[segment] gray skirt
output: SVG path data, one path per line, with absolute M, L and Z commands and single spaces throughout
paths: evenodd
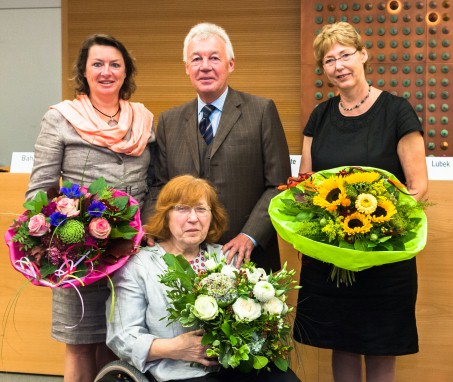
M 110 293 L 106 279 L 101 279 L 100 281 L 77 289 L 71 288 L 54 288 L 52 291 L 52 338 L 64 343 L 73 345 L 82 344 L 105 343 L 106 339 L 106 312 L 105 303 Z

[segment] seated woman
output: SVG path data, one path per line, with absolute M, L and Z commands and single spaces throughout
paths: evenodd
M 133 365 L 143 373 L 149 373 L 158 381 L 190 381 L 203 382 L 231 381 L 235 377 L 235 382 L 244 381 L 274 381 L 293 382 L 300 381 L 292 371 L 282 372 L 277 369 L 246 374 L 233 369 L 222 369 L 216 359 L 208 358 L 206 354 L 206 347 L 201 344 L 203 331 L 183 327 L 177 323 L 168 324 L 168 320 L 162 318 L 168 316 L 167 307 L 169 303 L 163 284 L 159 283 L 159 276 L 165 273 L 167 267 L 162 258 L 165 253 L 182 254 L 196 270 L 203 266 L 204 252 L 215 253 L 222 257 L 221 246 L 213 243 L 219 239 L 227 224 L 226 212 L 219 204 L 216 191 L 207 181 L 188 175 L 172 178 L 161 191 L 158 198 L 155 211 L 147 226 L 147 232 L 158 240 L 154 246 L 145 248 L 131 258 L 113 277 L 113 283 L 115 287 L 114 312 L 113 320 L 108 320 L 107 344 L 118 356 Z M 107 316 L 109 316 L 111 299 L 107 303 Z M 205 366 L 201 367 L 193 366 L 194 362 Z

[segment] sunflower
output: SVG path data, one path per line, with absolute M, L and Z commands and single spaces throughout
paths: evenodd
M 383 200 L 379 202 L 378 202 L 377 206 L 374 212 L 370 214 L 371 221 L 377 223 L 382 223 L 390 220 L 391 217 L 397 213 L 396 207 L 395 206 L 390 200 L 386 199 Z
M 349 175 L 344 178 L 344 181 L 349 184 L 364 183 L 370 183 L 370 184 L 376 181 L 380 176 L 380 174 L 372 171 L 373 172 L 361 172 L 353 173 Z
M 342 177 L 335 176 L 326 180 L 318 186 L 318 195 L 314 196 L 313 200 L 313 204 L 321 207 L 329 211 L 335 211 L 340 204 L 342 200 L 346 198 L 346 192 L 344 186 Z
M 377 200 L 373 195 L 365 193 L 361 193 L 363 194 L 359 194 L 355 202 L 355 206 L 359 212 L 363 213 L 368 215 L 373 213 L 376 209 L 378 204 Z
M 372 228 L 371 219 L 367 216 L 358 212 L 356 212 L 347 216 L 344 220 L 343 225 L 343 229 L 345 233 L 351 236 L 356 234 L 369 232 Z

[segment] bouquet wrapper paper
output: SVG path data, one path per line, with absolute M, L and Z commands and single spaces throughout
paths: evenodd
M 109 275 L 124 265 L 130 256 L 124 256 L 118 259 L 117 263 L 111 264 L 101 262 L 91 271 L 84 276 L 79 278 L 75 277 L 70 277 L 64 278 L 60 283 L 54 283 L 50 282 L 45 279 L 40 279 L 36 278 L 33 271 L 27 267 L 24 267 L 20 261 L 25 255 L 19 248 L 19 243 L 11 241 L 15 234 L 13 228 L 9 228 L 6 232 L 4 236 L 6 243 L 9 248 L 10 261 L 14 269 L 23 275 L 34 285 L 39 286 L 65 288 L 82 286 L 91 284 Z M 134 247 L 138 247 L 144 235 L 144 231 L 140 219 L 140 210 L 137 210 L 133 220 L 128 224 L 133 228 L 137 229 L 137 233 L 133 239 Z M 128 194 L 115 189 L 113 196 L 127 196 Z M 129 196 L 129 201 L 130 205 L 138 205 L 138 203 L 133 197 Z
M 327 263 L 330 263 L 340 268 L 352 271 L 360 271 L 372 267 L 401 261 L 410 259 L 417 255 L 426 245 L 427 237 L 427 219 L 425 213 L 421 210 L 417 210 L 411 217 L 422 219 L 416 231 L 416 237 L 405 244 L 405 251 L 364 251 L 342 248 L 326 243 L 313 240 L 298 234 L 298 227 L 300 224 L 295 220 L 295 216 L 286 214 L 283 199 L 294 199 L 290 189 L 287 189 L 276 196 L 270 201 L 269 212 L 271 220 L 277 232 L 283 240 L 293 245 L 296 250 L 308 256 Z M 315 173 L 314 177 L 321 177 L 323 178 L 333 176 L 347 167 L 340 167 L 322 171 Z M 417 203 L 412 196 L 400 192 L 397 206 L 402 203 L 408 203 L 415 204 Z M 372 171 L 377 171 L 386 175 L 393 180 L 399 182 L 397 178 L 392 174 L 388 172 L 377 168 L 369 167 L 361 167 L 362 169 Z

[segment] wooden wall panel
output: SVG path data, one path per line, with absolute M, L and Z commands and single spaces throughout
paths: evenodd
M 88 0 L 69 1 L 63 0 L 62 11 L 66 14 L 67 24 L 63 26 L 63 45 L 68 48 L 64 53 L 63 62 L 67 79 L 71 74 L 71 68 L 81 43 L 86 36 L 98 32 L 111 34 L 122 41 L 135 57 L 139 72 L 137 79 L 138 89 L 132 100 L 144 103 L 155 114 L 155 126 L 160 113 L 168 108 L 187 102 L 195 97 L 195 93 L 185 72 L 182 56 L 183 41 L 190 28 L 197 23 L 206 21 L 215 23 L 225 28 L 232 42 L 236 58 L 236 68 L 230 79 L 230 85 L 236 89 L 274 99 L 280 113 L 292 154 L 300 154 L 300 119 L 299 115 L 300 85 L 300 2 L 296 0 L 255 0 L 247 1 L 235 0 L 227 1 L 223 0 L 212 3 L 212 11 L 208 11 L 207 3 L 195 1 L 135 0 L 126 2 L 118 0 L 100 0 L 95 2 Z M 63 97 L 72 98 L 72 92 L 69 81 L 64 81 Z

